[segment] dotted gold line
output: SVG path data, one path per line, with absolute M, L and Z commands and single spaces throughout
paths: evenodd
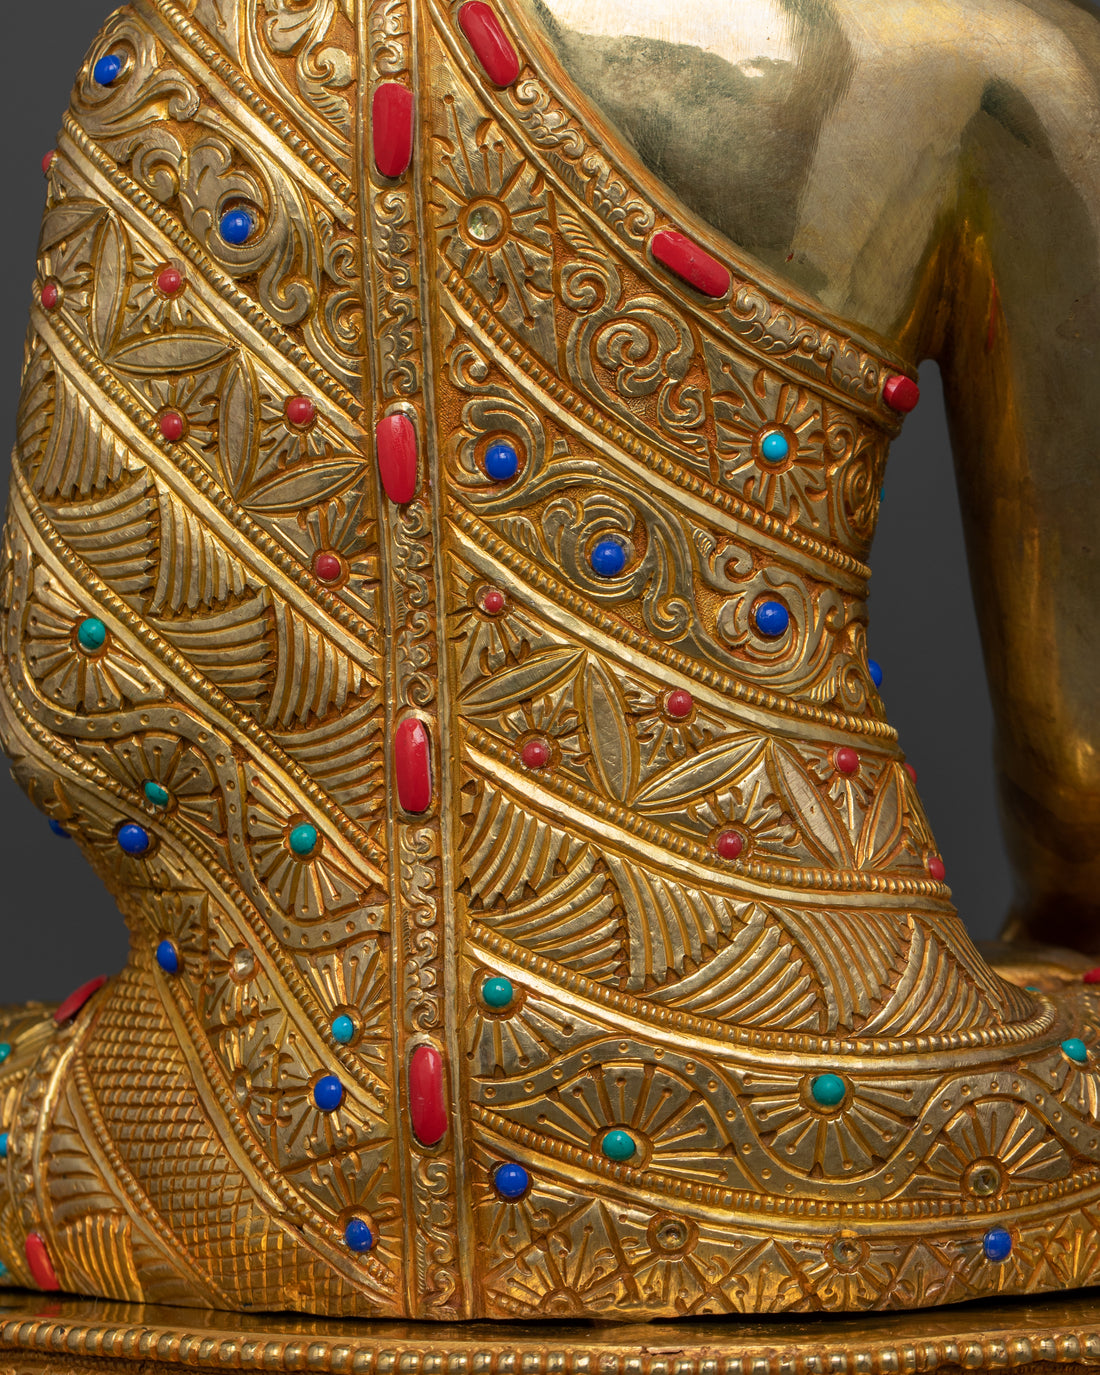
M 965 1031 L 890 1040 L 871 1038 L 843 1039 L 817 1036 L 802 1032 L 782 1032 L 738 1027 L 689 1014 L 678 1009 L 658 1006 L 634 995 L 625 995 L 555 963 L 545 956 L 523 949 L 492 930 L 473 920 L 469 938 L 472 944 L 629 1019 L 637 1020 L 639 1003 L 644 1007 L 646 1019 L 663 1027 L 758 1051 L 823 1055 L 835 1057 L 872 1056 L 929 1055 L 964 1049 L 1000 1049 L 1038 1039 L 1048 1034 L 1055 1023 L 1054 1011 L 1046 1011 L 1031 1020 L 995 1029 L 984 1027 Z

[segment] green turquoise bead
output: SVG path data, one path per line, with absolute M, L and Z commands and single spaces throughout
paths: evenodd
M 834 1074 L 825 1074 L 815 1078 L 811 1085 L 811 1092 L 814 1100 L 820 1107 L 833 1108 L 838 1106 L 843 1102 L 847 1092 L 846 1084 L 842 1078 Z
M 166 807 L 171 799 L 168 791 L 158 783 L 151 781 L 146 781 L 144 785 L 144 793 L 147 800 L 153 805 L 159 807 Z
M 621 1129 L 615 1129 L 608 1132 L 603 1138 L 602 1147 L 603 1154 L 612 1161 L 620 1162 L 628 1160 L 636 1154 L 637 1146 L 632 1136 L 627 1132 Z
M 12 1047 L 9 1043 L 5 1042 L 0 1044 L 0 1064 L 6 1061 L 12 1054 Z
M 315 827 L 308 823 L 304 823 L 293 828 L 289 836 L 289 845 L 292 852 L 299 857 L 307 857 L 313 853 L 318 843 L 318 833 Z
M 503 1010 L 510 1006 L 514 998 L 514 989 L 512 983 L 506 977 L 496 976 L 485 980 L 481 988 L 481 997 L 487 1007 L 494 1010 Z
M 1071 1038 L 1064 1041 L 1061 1048 L 1066 1056 L 1075 1063 L 1081 1065 L 1087 1063 L 1089 1056 L 1088 1048 L 1083 1041 L 1077 1038 Z
M 77 629 L 77 638 L 81 649 L 88 653 L 94 653 L 101 649 L 106 642 L 107 630 L 103 622 L 95 617 L 83 620 Z

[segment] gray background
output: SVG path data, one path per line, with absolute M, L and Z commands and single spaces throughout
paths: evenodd
M 921 791 L 943 853 L 956 901 L 972 933 L 982 939 L 994 937 L 1008 905 L 1010 886 L 997 819 L 991 760 L 991 716 L 970 594 L 938 373 L 927 366 L 921 376 L 923 398 L 892 453 L 881 520 L 873 554 L 871 653 L 885 668 L 883 694 L 908 756 L 919 772 Z M 22 347 L 44 189 L 40 156 L 52 147 L 74 75 L 103 18 L 116 6 L 107 0 L 8 0 L 4 3 L 5 69 L 0 88 L 0 126 L 8 135 L 0 161 L 5 179 L 0 231 L 0 431 L 6 449 L 14 433 Z M 0 765 L 0 1002 L 59 998 L 94 974 L 115 972 L 126 959 L 126 936 L 121 917 L 73 843 L 56 838 Z

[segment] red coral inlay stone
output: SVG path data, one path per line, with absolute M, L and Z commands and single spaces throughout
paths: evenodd
M 1087 971 L 1083 976 L 1083 981 L 1088 984 L 1100 984 L 1100 967 Z
M 106 976 L 98 976 L 81 986 L 72 993 L 59 1005 L 54 1014 L 54 1020 L 59 1025 L 73 1019 L 96 992 L 106 984 L 107 980 Z
M 159 429 L 164 439 L 169 442 L 177 442 L 183 437 L 185 425 L 182 415 L 175 411 L 167 411 L 159 417 Z
M 429 809 L 432 799 L 431 743 L 427 729 L 421 721 L 415 718 L 408 718 L 399 724 L 395 733 L 394 748 L 394 762 L 399 802 L 404 810 L 411 813 L 423 813 Z
M 505 600 L 503 593 L 497 589 L 489 589 L 482 596 L 481 604 L 483 611 L 490 615 L 497 615 L 504 610 Z
M 60 299 L 60 293 L 58 285 L 54 282 L 48 281 L 43 284 L 41 291 L 41 303 L 44 309 L 48 310 L 52 310 L 56 308 Z
M 721 858 L 728 860 L 736 860 L 741 854 L 744 848 L 744 839 L 738 831 L 730 830 L 719 835 L 715 843 L 716 851 Z
M 317 555 L 314 561 L 314 573 L 319 580 L 326 583 L 334 583 L 340 580 L 343 573 L 343 566 L 339 557 L 331 552 L 322 552 Z
M 27 1235 L 24 1248 L 26 1259 L 35 1283 L 41 1290 L 51 1292 L 59 1290 L 61 1286 L 43 1238 L 37 1232 L 32 1232 Z
M 919 385 L 909 378 L 901 375 L 892 375 L 886 382 L 883 392 L 883 398 L 886 404 L 896 411 L 903 414 L 911 412 L 919 402 L 920 396 Z
M 56 150 L 50 150 L 42 157 L 42 170 L 44 175 L 48 175 L 51 169 L 57 155 Z
M 302 396 L 294 396 L 287 399 L 284 410 L 287 419 L 291 425 L 300 428 L 304 428 L 312 424 L 316 417 L 316 408 L 309 398 Z
M 391 178 L 401 177 L 408 168 L 412 160 L 414 125 L 414 96 L 409 88 L 397 82 L 385 82 L 376 87 L 372 100 L 372 134 L 374 158 L 377 169 L 383 176 Z
M 835 768 L 842 774 L 849 776 L 855 775 L 860 769 L 860 758 L 857 752 L 849 747 L 841 747 L 835 751 L 834 758 Z
M 676 231 L 664 230 L 657 232 L 649 242 L 653 257 L 677 276 L 703 294 L 713 298 L 722 298 L 730 290 L 732 279 L 729 271 L 725 266 L 686 236 Z
M 690 715 L 694 707 L 694 698 L 689 691 L 680 689 L 670 692 L 665 701 L 665 712 L 671 719 L 682 720 Z
M 517 52 L 505 33 L 496 14 L 490 6 L 478 0 L 472 0 L 459 10 L 458 18 L 459 24 L 474 54 L 491 82 L 501 88 L 509 86 L 517 80 L 520 70 L 520 62 Z
M 385 417 L 376 426 L 376 450 L 380 476 L 385 491 L 390 500 L 399 505 L 406 504 L 414 498 L 418 481 L 418 445 L 415 427 L 406 414 L 396 413 Z
M 913 784 L 917 785 L 917 772 L 914 766 L 907 762 L 904 765 L 905 770 Z
M 531 739 L 526 742 L 521 751 L 521 758 L 524 765 L 530 769 L 542 769 L 547 767 L 551 758 L 551 748 L 545 740 L 539 739 Z
M 939 883 L 944 881 L 946 875 L 946 871 L 943 859 L 936 855 L 930 855 L 925 863 L 929 874 L 933 880 Z
M 179 269 L 172 266 L 165 266 L 158 274 L 156 280 L 157 290 L 165 297 L 173 297 L 179 294 L 183 287 L 184 282 L 183 275 Z
M 421 1044 L 414 1049 L 410 1058 L 408 1072 L 410 1117 L 414 1133 L 418 1141 L 429 1147 L 437 1144 L 447 1132 L 448 1122 L 444 1076 L 444 1061 L 440 1051 L 431 1045 Z

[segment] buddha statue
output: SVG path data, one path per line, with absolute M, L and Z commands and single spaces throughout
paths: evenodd
M 1075 0 L 654 0 L 133 0 L 94 39 L 45 173 L 47 188 L 4 547 L 0 728 L 17 779 L 55 825 L 72 835 L 116 898 L 132 934 L 127 968 L 52 1009 L 8 1009 L 0 1029 L 0 1254 L 10 1283 L 120 1300 L 373 1318 L 630 1318 L 914 1308 L 1100 1283 L 1100 998 L 1084 960 L 987 962 L 969 940 L 867 652 L 867 563 L 890 441 L 918 400 L 917 363 L 936 358 L 945 377 L 1019 893 L 1014 933 L 1094 951 L 1100 941 L 1095 690 L 1099 401 L 1088 376 L 1099 319 L 1098 18 Z

